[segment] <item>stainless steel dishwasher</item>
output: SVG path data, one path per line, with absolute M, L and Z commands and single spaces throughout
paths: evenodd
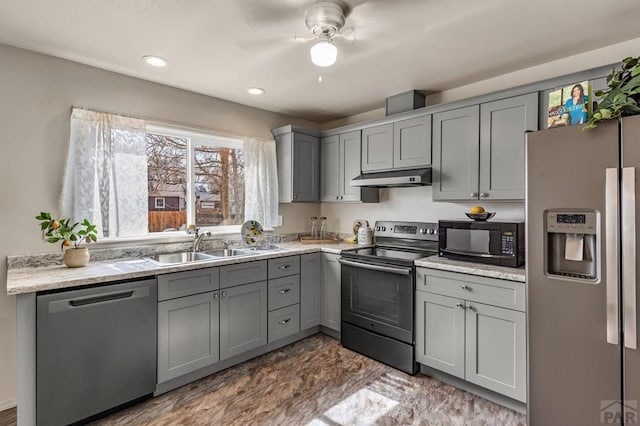
M 62 425 L 79 421 L 133 400 L 153 393 L 156 381 L 157 289 L 156 279 L 145 280 L 37 295 L 36 420 L 38 425 Z

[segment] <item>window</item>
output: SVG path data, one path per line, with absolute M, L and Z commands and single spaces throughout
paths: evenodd
M 150 201 L 148 214 L 149 232 L 185 231 L 187 224 L 194 224 L 199 227 L 216 227 L 216 229 L 233 230 L 244 221 L 244 155 L 243 144 L 241 140 L 165 126 L 148 125 L 146 137 L 148 180 L 148 196 Z M 157 203 L 163 199 L 162 207 Z

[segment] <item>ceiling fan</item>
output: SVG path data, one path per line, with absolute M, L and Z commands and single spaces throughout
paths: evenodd
M 336 62 L 337 56 L 337 48 L 334 44 L 334 39 L 342 39 L 350 43 L 355 42 L 355 30 L 351 27 L 345 27 L 345 20 L 350 10 L 344 3 L 336 1 L 318 1 L 311 4 L 307 10 L 305 20 L 306 25 L 313 35 L 312 37 L 304 40 L 316 40 L 310 51 L 311 60 L 316 65 L 322 67 L 327 67 L 332 65 Z

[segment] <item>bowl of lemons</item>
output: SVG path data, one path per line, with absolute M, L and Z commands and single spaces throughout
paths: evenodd
M 475 221 L 486 221 L 490 219 L 495 216 L 495 212 L 490 212 L 486 211 L 482 206 L 478 206 L 471 207 L 469 212 L 465 213 L 466 216 Z

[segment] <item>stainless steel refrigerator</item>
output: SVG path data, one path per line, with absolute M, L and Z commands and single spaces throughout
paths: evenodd
M 637 348 L 637 268 L 639 251 L 637 245 L 640 163 L 640 116 L 600 123 L 597 128 L 584 131 L 578 126 L 551 129 L 527 134 L 526 253 L 528 311 L 528 422 L 532 425 L 591 425 L 614 423 L 636 424 L 639 420 L 637 411 L 640 398 L 640 353 Z

